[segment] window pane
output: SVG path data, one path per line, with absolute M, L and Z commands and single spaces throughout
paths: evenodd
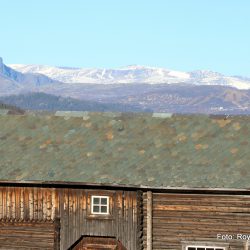
M 93 206 L 93 212 L 100 212 L 100 209 L 99 208 L 101 207 L 97 206 Z
M 101 206 L 101 212 L 103 213 L 107 213 L 107 206 Z
M 107 205 L 107 198 L 101 198 L 101 204 L 103 205 Z
M 93 200 L 93 204 L 99 204 L 100 200 L 100 198 L 94 197 Z
M 187 247 L 187 250 L 225 250 L 223 248 L 219 248 L 209 247 Z

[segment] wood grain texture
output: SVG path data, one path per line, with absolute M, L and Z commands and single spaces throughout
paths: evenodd
M 151 191 L 147 191 L 147 217 L 146 215 L 147 221 L 147 250 L 152 250 L 152 193 Z
M 175 194 L 153 193 L 153 249 L 158 250 L 163 249 L 180 250 L 183 241 L 197 242 L 224 242 L 226 241 L 217 240 L 217 234 L 235 234 L 239 233 L 246 234 L 250 234 L 250 197 L 242 195 L 218 195 L 186 194 Z M 143 213 L 144 217 L 144 247 L 145 249 L 147 240 L 145 236 L 146 230 L 147 220 L 147 196 L 144 192 L 143 199 L 144 209 Z M 234 240 L 229 242 L 230 249 L 235 250 L 244 249 L 244 241 Z
M 0 187 L 0 220 L 5 219 L 15 221 L 51 221 L 55 220 L 56 215 L 54 211 L 58 205 L 52 197 L 55 197 L 55 188 L 50 188 L 24 187 Z
M 68 249 L 71 250 L 91 250 L 95 249 L 104 250 L 127 250 L 119 241 L 113 238 L 103 237 L 82 237 L 75 245 Z
M 27 249 L 25 250 L 32 249 L 36 250 L 41 249 L 54 250 L 59 249 L 58 241 L 57 243 L 58 239 L 55 234 L 56 223 L 50 222 L 16 222 L 5 220 L 6 221 L 0 220 L 0 249 L 8 249 L 10 250 Z
M 25 223 L 22 225 L 34 225 L 34 234 L 39 228 L 35 225 L 42 225 L 42 223 L 48 223 L 55 224 L 52 238 L 58 246 L 60 236 L 60 249 L 67 249 L 73 245 L 82 235 L 90 236 L 113 237 L 121 242 L 126 249 L 135 250 L 140 250 L 138 241 L 142 235 L 142 222 L 140 217 L 143 211 L 138 208 L 142 208 L 142 193 L 135 191 L 111 190 L 64 188 L 21 187 L 0 187 L 0 218 L 5 224 L 0 225 L 0 230 L 4 231 L 7 226 L 12 222 L 19 223 Z M 110 198 L 110 215 L 92 215 L 90 212 L 91 195 L 108 195 Z M 16 227 L 16 231 L 21 230 L 25 230 L 21 227 Z M 19 240 L 23 240 L 21 234 L 19 234 Z M 31 234 L 33 234 L 31 226 L 29 229 Z M 12 235 L 13 231 L 7 231 Z M 28 235 L 26 241 L 28 241 Z

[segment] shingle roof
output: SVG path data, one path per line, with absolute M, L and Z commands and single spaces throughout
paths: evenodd
M 136 185 L 144 185 L 154 187 L 225 188 L 248 189 L 250 185 L 250 116 L 223 117 L 196 115 L 147 114 L 105 113 L 64 113 L 60 112 L 55 115 L 46 115 L 28 114 L 20 116 L 16 115 L 0 115 L 0 180 L 21 181 L 60 181 Z

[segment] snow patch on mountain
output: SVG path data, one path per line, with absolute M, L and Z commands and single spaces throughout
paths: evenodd
M 31 65 L 15 64 L 11 64 L 10 67 L 23 73 L 37 73 L 45 75 L 55 80 L 67 83 L 88 83 L 99 84 L 134 83 L 147 83 L 151 84 L 166 83 L 168 84 L 182 82 L 188 80 L 190 77 L 189 73 L 177 71 L 169 70 L 162 68 L 150 67 L 134 65 L 123 67 L 116 69 L 88 69 L 60 67 L 55 67 L 43 65 Z
M 34 72 L 23 73 L 5 65 L 2 58 L 0 58 L 0 94 L 1 96 L 11 94 L 16 94 L 27 91 L 36 91 L 43 87 L 45 88 L 58 87 L 62 85 L 62 83 L 56 80 L 54 80 L 45 75 Z
M 212 85 L 231 86 L 240 89 L 250 89 L 250 79 L 239 77 L 235 77 L 225 76 L 219 73 L 207 70 L 198 70 L 190 72 L 177 71 L 161 68 L 137 65 L 131 65 L 114 69 L 82 68 L 58 67 L 43 65 L 10 64 L 9 67 L 26 74 L 42 74 L 54 80 L 70 84 L 131 84 L 136 83 L 159 84 L 165 84 L 184 83 L 198 85 Z

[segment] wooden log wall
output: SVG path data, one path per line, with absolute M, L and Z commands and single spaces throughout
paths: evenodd
M 235 235 L 239 233 L 243 234 L 250 235 L 250 196 L 238 195 L 220 195 L 186 194 L 175 194 L 153 193 L 153 231 L 152 229 L 153 249 L 156 250 L 165 249 L 178 250 L 182 249 L 182 242 L 208 242 L 229 243 L 229 250 L 235 250 L 244 249 L 244 241 L 236 240 L 231 240 L 227 241 L 223 240 L 217 240 L 217 234 L 231 235 Z M 144 192 L 143 197 L 144 231 L 143 235 L 144 249 L 146 249 L 146 227 L 147 223 L 146 219 L 147 209 L 147 196 Z
M 141 192 L 132 191 L 112 190 L 114 191 L 102 190 L 74 189 L 75 188 L 53 188 L 31 187 L 14 187 L 4 186 L 0 188 L 0 220 L 6 221 L 6 223 L 13 222 L 23 222 L 35 224 L 37 222 L 49 222 L 54 223 L 58 218 L 60 222 L 60 249 L 67 249 L 75 243 L 82 235 L 89 236 L 105 236 L 114 237 L 121 242 L 127 249 L 134 250 L 138 250 L 141 248 L 140 239 L 142 236 L 142 220 L 141 216 L 142 200 L 140 203 Z M 90 201 L 91 195 L 110 195 L 111 199 L 110 201 L 111 216 L 92 216 L 90 213 Z M 3 224 L 0 228 L 3 231 Z
M 90 205 L 90 194 L 101 195 L 104 193 L 97 190 L 67 189 L 58 190 L 59 194 L 59 199 L 64 202 L 60 202 L 60 215 L 59 215 L 61 223 L 61 249 L 67 249 L 83 235 L 92 236 L 105 236 L 114 237 L 122 243 L 128 250 L 139 250 L 137 247 L 137 241 L 138 233 L 137 235 L 138 215 L 137 192 L 131 191 L 105 191 L 104 194 L 109 195 L 113 197 L 110 206 L 112 206 L 112 216 L 106 218 L 102 216 L 96 217 L 91 217 L 89 213 Z
M 70 250 L 78 250 L 97 249 L 101 249 L 118 250 L 128 250 L 124 248 L 120 242 L 112 238 L 98 237 L 83 237 L 76 245 L 69 249 Z
M 0 249 L 19 250 L 38 250 L 43 249 L 52 250 L 59 249 L 58 242 L 55 242 L 55 234 L 56 230 L 55 228 L 55 224 L 51 222 L 26 222 L 6 221 L 0 220 Z
M 34 188 L 26 187 L 0 187 L 0 219 L 6 219 L 14 221 L 54 221 L 59 207 L 58 195 L 56 195 L 56 190 L 53 188 L 42 188 L 32 187 Z

